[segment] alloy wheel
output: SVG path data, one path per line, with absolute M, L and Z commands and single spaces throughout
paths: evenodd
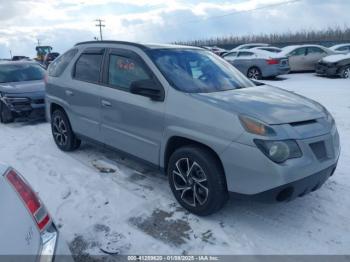
M 174 183 L 174 187 L 176 191 L 178 191 L 180 197 L 182 201 L 188 205 L 193 207 L 202 206 L 207 202 L 209 193 L 207 177 L 201 166 L 195 161 L 192 161 L 188 158 L 181 158 L 175 163 L 175 167 L 172 173 L 172 178 Z
M 58 116 L 58 115 L 54 117 L 53 124 L 53 134 L 55 139 L 60 146 L 63 146 L 67 144 L 68 140 L 67 128 L 65 123 L 61 116 Z
M 259 70 L 255 68 L 251 68 L 250 70 L 249 68 L 248 74 L 248 78 L 258 80 L 260 78 L 260 74 Z
M 349 79 L 350 77 L 350 68 L 349 66 L 346 70 L 345 68 L 344 74 L 344 78 Z

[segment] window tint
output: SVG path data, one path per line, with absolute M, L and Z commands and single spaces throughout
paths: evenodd
M 61 75 L 68 65 L 73 58 L 77 53 L 79 51 L 76 49 L 74 49 L 67 52 L 60 57 L 53 61 L 50 65 L 48 69 L 48 72 L 49 76 L 57 77 Z
M 85 54 L 83 53 L 78 60 L 75 66 L 75 68 L 74 77 L 77 79 L 88 82 L 97 83 L 99 82 L 100 74 L 100 70 L 102 59 L 102 54 L 97 54 L 89 53 Z
M 306 48 L 299 48 L 295 50 L 290 53 L 291 56 L 298 56 L 305 55 L 306 53 Z
M 237 52 L 232 52 L 227 54 L 223 57 L 226 58 L 232 58 L 237 56 Z
M 318 47 L 309 47 L 308 50 L 308 54 L 319 54 L 326 53 L 324 50 Z
M 246 57 L 251 56 L 254 54 L 250 52 L 239 52 L 238 57 Z
M 144 69 L 140 62 L 139 62 L 134 59 L 122 56 L 112 54 L 110 57 L 109 64 L 108 81 L 109 85 L 124 89 L 128 91 L 132 82 L 142 80 L 146 80 L 151 78 L 147 72 Z
M 350 50 L 350 46 L 344 46 L 339 48 L 335 49 L 338 51 L 346 51 Z

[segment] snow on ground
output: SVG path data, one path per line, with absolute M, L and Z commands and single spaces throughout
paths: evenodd
M 61 152 L 54 144 L 48 123 L 17 123 L 0 126 L 0 161 L 10 164 L 19 170 L 37 191 L 47 206 L 71 248 L 72 252 L 77 255 L 114 253 L 127 254 L 348 254 L 350 249 L 350 125 L 350 80 L 330 79 L 315 76 L 311 74 L 292 74 L 276 80 L 266 82 L 304 95 L 324 104 L 334 116 L 338 126 L 341 138 L 342 152 L 337 171 L 320 190 L 289 203 L 265 204 L 247 201 L 230 200 L 224 209 L 213 216 L 200 218 L 185 212 L 176 202 L 170 191 L 165 176 L 108 150 L 84 143 L 80 150 L 72 153 Z

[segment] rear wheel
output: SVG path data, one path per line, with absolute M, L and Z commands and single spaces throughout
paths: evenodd
M 259 68 L 255 67 L 252 67 L 248 69 L 247 76 L 248 78 L 256 80 L 261 80 L 262 78 L 262 74 Z
M 184 208 L 193 213 L 200 216 L 204 216 L 212 214 L 216 212 L 222 208 L 228 199 L 228 195 L 225 177 L 221 165 L 215 156 L 208 150 L 204 148 L 195 146 L 189 146 L 178 149 L 171 155 L 168 166 L 167 172 L 171 189 L 176 199 Z
M 341 71 L 341 77 L 346 79 L 350 79 L 350 66 L 348 66 L 344 67 Z
M 3 102 L 0 102 L 0 122 L 5 124 L 10 123 L 14 121 L 14 118 L 11 111 L 8 108 Z
M 59 109 L 58 109 L 53 112 L 53 113 L 51 117 L 51 127 L 53 136 L 56 144 L 61 150 L 66 151 L 73 151 L 80 147 L 81 142 L 82 141 L 77 138 L 72 130 L 70 123 L 66 114 L 63 110 Z

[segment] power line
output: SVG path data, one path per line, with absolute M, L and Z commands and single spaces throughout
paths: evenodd
M 102 33 L 102 27 L 104 27 L 106 26 L 102 23 L 106 21 L 99 19 L 94 20 L 99 23 L 95 25 L 97 26 L 95 27 L 99 27 L 100 33 L 100 38 L 101 42 L 103 40 Z
M 204 19 L 198 19 L 192 20 L 182 23 L 176 25 L 176 26 L 181 25 L 185 25 L 185 24 L 202 22 L 214 19 L 216 19 L 229 16 L 238 14 L 251 12 L 260 10 L 273 7 L 277 7 L 281 6 L 298 2 L 303 1 L 301 0 L 291 0 L 287 1 L 284 1 L 279 3 L 266 5 L 252 9 L 239 11 L 235 11 L 231 12 L 221 15 L 211 16 Z

